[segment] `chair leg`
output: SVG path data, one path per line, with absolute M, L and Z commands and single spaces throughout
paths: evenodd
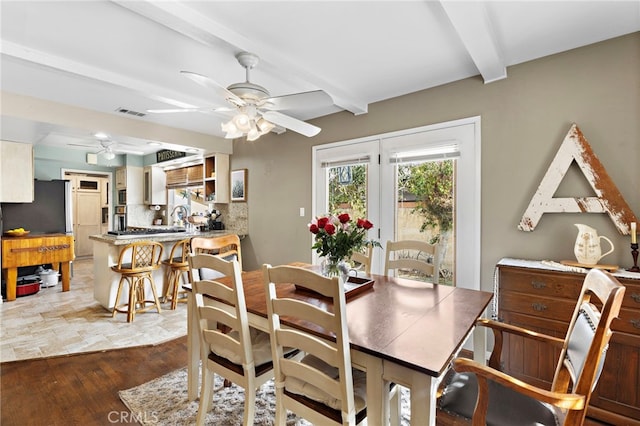
M 255 412 L 256 390 L 249 387 L 245 389 L 244 415 L 243 421 L 243 425 L 253 425 L 254 423 Z
M 159 300 L 157 295 L 157 291 L 155 285 L 151 272 L 147 277 L 150 283 L 152 292 L 153 293 L 154 301 L 158 313 L 161 313 L 161 309 Z
M 200 394 L 200 398 L 196 422 L 198 426 L 204 425 L 207 413 L 212 407 L 212 397 L 214 381 L 214 373 L 207 369 L 205 360 L 202 366 L 202 381 Z
M 172 294 L 171 309 L 174 310 L 177 308 L 179 289 L 180 279 L 181 274 L 180 270 L 175 269 L 177 270 L 172 270 L 173 275 L 172 280 L 173 292 Z
M 117 310 L 119 301 L 121 296 L 123 284 L 123 282 L 126 278 L 123 276 L 121 276 L 119 283 L 117 292 L 116 296 L 112 313 L 112 318 L 116 318 L 115 317 L 118 311 Z
M 130 280 L 129 293 L 129 299 L 127 313 L 127 322 L 131 322 L 134 320 L 136 308 L 137 300 L 138 287 L 139 279 L 135 277 L 133 277 L 127 280 Z
M 284 396 L 282 387 L 278 388 L 277 386 L 276 391 L 276 401 L 275 414 L 274 425 L 284 425 L 286 421 L 287 411 L 283 404 L 283 400 Z

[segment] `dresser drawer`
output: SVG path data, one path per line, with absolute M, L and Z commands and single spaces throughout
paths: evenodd
M 625 308 L 637 309 L 640 310 L 640 283 L 638 280 L 620 279 L 621 284 L 626 287 L 625 294 L 622 305 Z
M 533 316 L 554 320 L 569 322 L 575 308 L 576 302 L 575 300 L 547 297 L 535 295 L 536 296 L 514 292 L 500 291 L 500 306 L 502 311 L 510 311 Z
M 618 319 L 613 322 L 612 328 L 616 331 L 618 331 L 638 335 L 640 335 L 640 310 L 629 309 L 623 308 L 620 312 Z
M 558 298 L 564 298 L 572 300 L 573 305 L 578 298 L 584 278 L 584 274 L 560 274 L 553 272 L 548 272 L 541 270 L 532 270 L 514 269 L 506 267 L 500 267 L 499 281 L 500 291 L 512 291 L 529 294 L 533 296 L 544 296 Z

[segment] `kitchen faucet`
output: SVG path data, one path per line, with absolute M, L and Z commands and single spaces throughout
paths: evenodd
M 180 209 L 183 214 L 182 218 L 178 221 L 174 221 L 174 224 L 178 223 L 179 224 L 182 220 L 186 221 L 189 215 L 189 209 L 187 205 L 178 205 L 173 208 L 173 209 L 170 214 L 170 217 L 172 217 L 176 211 L 176 210 Z

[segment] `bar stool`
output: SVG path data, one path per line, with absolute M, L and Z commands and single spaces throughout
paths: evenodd
M 113 318 L 117 312 L 127 313 L 127 322 L 132 322 L 136 313 L 156 308 L 159 314 L 161 309 L 152 273 L 161 267 L 160 262 L 163 250 L 162 244 L 151 241 L 141 241 L 128 244 L 121 250 L 117 264 L 110 268 L 115 272 L 121 274 L 114 306 L 112 313 Z M 128 303 L 118 304 L 125 284 L 128 284 Z M 153 295 L 153 300 L 145 300 L 145 279 L 149 282 Z
M 171 301 L 171 309 L 175 310 L 178 302 L 187 302 L 187 297 L 180 298 L 179 295 L 186 295 L 188 292 L 180 290 L 180 280 L 184 273 L 189 273 L 189 268 L 188 259 L 190 252 L 190 239 L 184 239 L 175 243 L 171 250 L 169 257 L 161 262 L 165 267 L 166 271 L 165 278 L 165 282 L 166 286 L 164 296 L 164 302 Z

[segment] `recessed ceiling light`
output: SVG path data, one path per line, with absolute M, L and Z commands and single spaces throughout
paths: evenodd
M 147 143 L 148 145 L 153 146 L 160 146 L 161 144 L 162 143 L 158 142 L 151 141 Z

